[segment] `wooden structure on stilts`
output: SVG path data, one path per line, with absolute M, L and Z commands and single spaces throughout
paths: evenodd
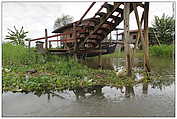
M 83 57 L 92 56 L 99 56 L 100 66 L 101 64 L 101 55 L 110 53 L 114 52 L 116 45 L 121 41 L 115 40 L 114 42 L 108 43 L 103 42 L 106 37 L 114 30 L 116 30 L 116 28 L 120 23 L 124 21 L 124 42 L 120 43 L 124 45 L 126 57 L 126 66 L 128 73 L 130 77 L 133 65 L 133 55 L 131 54 L 131 50 L 129 40 L 130 40 L 129 33 L 129 15 L 134 11 L 136 18 L 137 25 L 139 30 L 138 34 L 138 38 L 136 43 L 135 46 L 135 50 L 136 48 L 140 38 L 143 45 L 144 55 L 144 67 L 147 72 L 151 71 L 150 70 L 149 59 L 148 32 L 148 22 L 149 4 L 148 2 L 142 3 L 144 2 L 115 2 L 112 4 L 107 3 L 109 2 L 105 2 L 98 10 L 93 17 L 86 19 L 84 19 L 84 18 L 96 2 L 93 2 L 86 11 L 82 17 L 78 21 L 68 24 L 65 26 L 58 28 L 51 33 L 57 33 L 56 35 L 50 36 L 47 35 L 47 31 L 45 28 L 45 37 L 31 40 L 29 42 L 29 48 L 32 41 L 36 41 L 40 40 L 45 39 L 45 49 L 48 53 L 53 54 L 66 54 L 72 55 L 75 57 L 76 61 L 78 57 L 85 56 Z M 62 48 L 52 48 L 52 42 L 60 42 L 61 46 L 60 47 Z M 144 9 L 144 11 L 140 20 L 138 12 L 137 7 L 140 7 Z M 142 30 L 142 26 L 144 20 L 144 34 L 143 36 Z M 49 40 L 49 38 L 53 38 L 57 36 L 57 40 Z

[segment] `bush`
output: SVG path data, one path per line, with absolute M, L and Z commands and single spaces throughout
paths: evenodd
M 20 45 L 13 45 L 9 43 L 6 43 L 2 45 L 2 51 L 3 65 L 19 65 L 30 64 L 35 63 L 40 61 L 41 63 L 43 58 L 44 60 L 44 57 L 43 56 L 36 53 L 31 49 L 30 48 L 30 52 L 29 54 L 29 49 L 24 46 Z
M 151 46 L 150 49 L 150 53 L 152 56 L 156 56 L 169 57 L 173 57 L 174 55 L 174 46 L 172 45 L 159 45 L 161 46 L 153 45 L 155 46 Z

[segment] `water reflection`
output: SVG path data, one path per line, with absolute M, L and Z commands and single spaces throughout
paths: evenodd
M 125 97 L 128 98 L 135 96 L 135 94 L 133 86 L 132 86 L 128 85 L 130 86 L 125 86 Z
M 82 87 L 74 89 L 73 90 L 73 91 L 75 95 L 77 100 L 79 100 L 87 97 L 88 98 L 94 97 L 95 96 L 104 98 L 102 91 L 103 86 L 93 86 L 91 87 L 86 87 L 82 88 Z
M 34 92 L 35 96 L 31 93 L 26 92 L 20 93 L 9 93 L 3 92 L 3 115 L 10 116 L 8 115 L 18 116 L 36 116 L 73 116 L 175 116 L 175 94 L 174 85 L 175 77 L 174 62 L 169 59 L 156 59 L 151 58 L 151 64 L 152 70 L 155 74 L 160 76 L 159 79 L 148 83 L 142 83 L 134 86 L 130 85 L 125 86 L 121 87 L 99 86 L 87 87 L 79 87 L 71 90 L 57 91 L 53 91 L 39 92 L 41 91 Z M 106 60 L 106 64 L 103 59 L 103 68 L 110 69 L 114 69 L 115 67 L 119 67 L 123 66 L 124 60 L 123 58 L 120 59 L 114 58 Z M 143 63 L 141 59 L 136 59 L 137 63 L 136 66 L 141 70 Z M 95 66 L 93 58 L 90 63 L 93 66 Z M 137 77 L 141 79 L 141 75 L 138 74 Z
M 148 85 L 150 84 L 146 83 L 143 83 L 142 93 L 146 95 L 148 94 Z

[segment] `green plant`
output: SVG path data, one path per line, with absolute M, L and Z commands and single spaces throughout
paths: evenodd
M 153 56 L 158 56 L 169 57 L 173 57 L 174 55 L 174 46 L 172 45 L 163 45 L 157 46 L 159 45 L 153 45 L 155 46 L 151 46 L 150 49 L 150 54 Z
M 36 53 L 32 50 L 25 47 L 21 45 L 13 45 L 10 43 L 6 43 L 2 45 L 2 53 L 3 65 L 21 65 L 28 64 L 37 63 L 37 62 L 39 63 L 43 61 L 42 59 L 44 59 L 44 56 L 40 55 Z
M 157 37 L 159 40 L 161 44 L 172 44 L 174 40 L 175 30 L 175 21 L 174 17 L 170 17 L 165 15 L 164 13 L 162 16 L 162 17 L 155 16 L 154 20 L 152 24 L 151 32 L 153 31 L 157 36 Z
M 6 35 L 5 39 L 8 40 L 10 40 L 10 44 L 11 43 L 15 45 L 25 45 L 24 42 L 25 41 L 30 39 L 28 38 L 27 37 L 27 33 L 29 32 L 24 31 L 23 27 L 23 25 L 19 31 L 14 25 L 14 31 L 10 29 L 8 29 L 8 35 Z

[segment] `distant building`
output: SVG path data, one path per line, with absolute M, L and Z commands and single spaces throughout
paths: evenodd
M 131 43 L 135 43 L 138 35 L 138 30 L 131 30 L 129 31 L 130 33 L 130 41 Z M 122 40 L 121 38 L 122 41 L 124 37 L 124 32 L 122 32 L 117 35 L 121 36 Z M 142 31 L 144 35 L 144 30 L 142 30 Z
M 138 31 L 140 30 L 132 30 L 128 31 L 130 32 L 130 43 L 131 43 L 135 44 L 136 42 L 136 40 L 138 36 Z M 150 31 L 150 28 L 149 30 L 149 45 L 157 45 L 158 43 L 156 37 L 155 39 L 155 34 L 154 33 Z M 124 32 L 122 32 L 118 34 L 121 39 L 122 41 L 124 37 Z M 143 35 L 144 33 L 144 29 L 142 29 Z M 140 41 L 140 40 L 139 39 L 139 41 Z

